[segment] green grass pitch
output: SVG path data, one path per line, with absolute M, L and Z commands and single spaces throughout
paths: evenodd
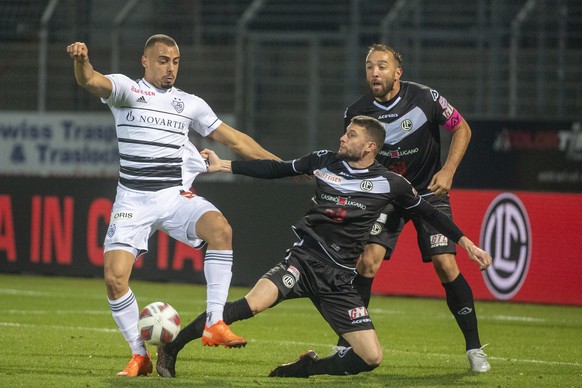
M 285 386 L 336 387 L 342 385 L 360 387 L 447 387 L 458 386 L 481 387 L 582 387 L 582 309 L 578 307 L 554 306 L 492 302 L 476 302 L 481 338 L 492 366 L 489 373 L 477 374 L 469 372 L 462 335 L 443 300 L 373 296 L 370 309 L 384 352 L 384 363 L 373 372 L 352 376 L 314 376 L 307 379 L 283 379 L 265 377 L 276 365 L 293 360 L 304 350 L 312 348 L 322 355 L 328 354 L 337 338 L 308 300 L 288 301 L 249 320 L 233 324 L 233 330 L 250 341 L 244 349 L 206 348 L 198 340 L 188 345 L 177 360 L 177 379 L 162 379 L 155 373 L 147 377 L 127 378 L 115 376 L 130 359 L 130 351 L 111 317 L 102 280 L 14 275 L 0 275 L 0 387 L 115 387 L 119 386 L 160 387 L 272 387 Z M 131 285 L 141 307 L 156 300 L 168 302 L 180 312 L 184 326 L 205 308 L 205 287 L 198 285 L 159 283 L 133 281 Z M 248 289 L 232 287 L 229 299 L 233 300 L 244 295 Z M 152 356 L 155 363 L 155 348 L 151 347 Z

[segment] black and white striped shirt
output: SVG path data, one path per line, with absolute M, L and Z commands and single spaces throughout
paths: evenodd
M 112 81 L 113 87 L 110 97 L 101 101 L 108 105 L 115 119 L 120 159 L 119 183 L 126 188 L 139 191 L 156 191 L 170 187 L 185 186 L 189 177 L 184 178 L 183 173 L 184 154 L 190 130 L 194 130 L 202 136 L 207 136 L 222 123 L 203 99 L 174 87 L 167 89 L 159 89 L 142 79 L 134 81 L 121 74 L 106 75 Z M 205 172 L 205 165 L 197 150 L 190 145 L 187 158 L 200 161 L 193 164 L 200 167 L 200 172 Z

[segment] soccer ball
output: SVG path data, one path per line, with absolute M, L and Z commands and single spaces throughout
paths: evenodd
M 168 304 L 163 302 L 154 302 L 147 305 L 141 312 L 139 316 L 138 327 L 141 337 L 146 342 L 153 345 L 165 344 L 174 340 L 180 330 L 180 317 L 176 310 Z

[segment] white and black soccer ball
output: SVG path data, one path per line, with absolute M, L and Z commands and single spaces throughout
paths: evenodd
M 168 304 L 163 302 L 154 302 L 147 305 L 141 312 L 139 316 L 138 329 L 143 340 L 148 343 L 154 345 L 166 344 L 173 341 L 180 330 L 180 317 L 176 310 Z

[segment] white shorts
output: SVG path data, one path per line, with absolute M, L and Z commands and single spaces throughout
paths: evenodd
M 177 240 L 194 248 L 200 248 L 206 243 L 195 235 L 195 224 L 205 212 L 213 211 L 220 212 L 216 207 L 204 198 L 182 191 L 181 187 L 176 187 L 165 189 L 155 192 L 139 192 L 130 190 L 118 185 L 116 198 L 112 210 L 109 227 L 105 238 L 104 247 L 105 252 L 115 249 L 123 249 L 134 253 L 136 257 L 148 251 L 148 240 L 155 231 L 162 231 Z

